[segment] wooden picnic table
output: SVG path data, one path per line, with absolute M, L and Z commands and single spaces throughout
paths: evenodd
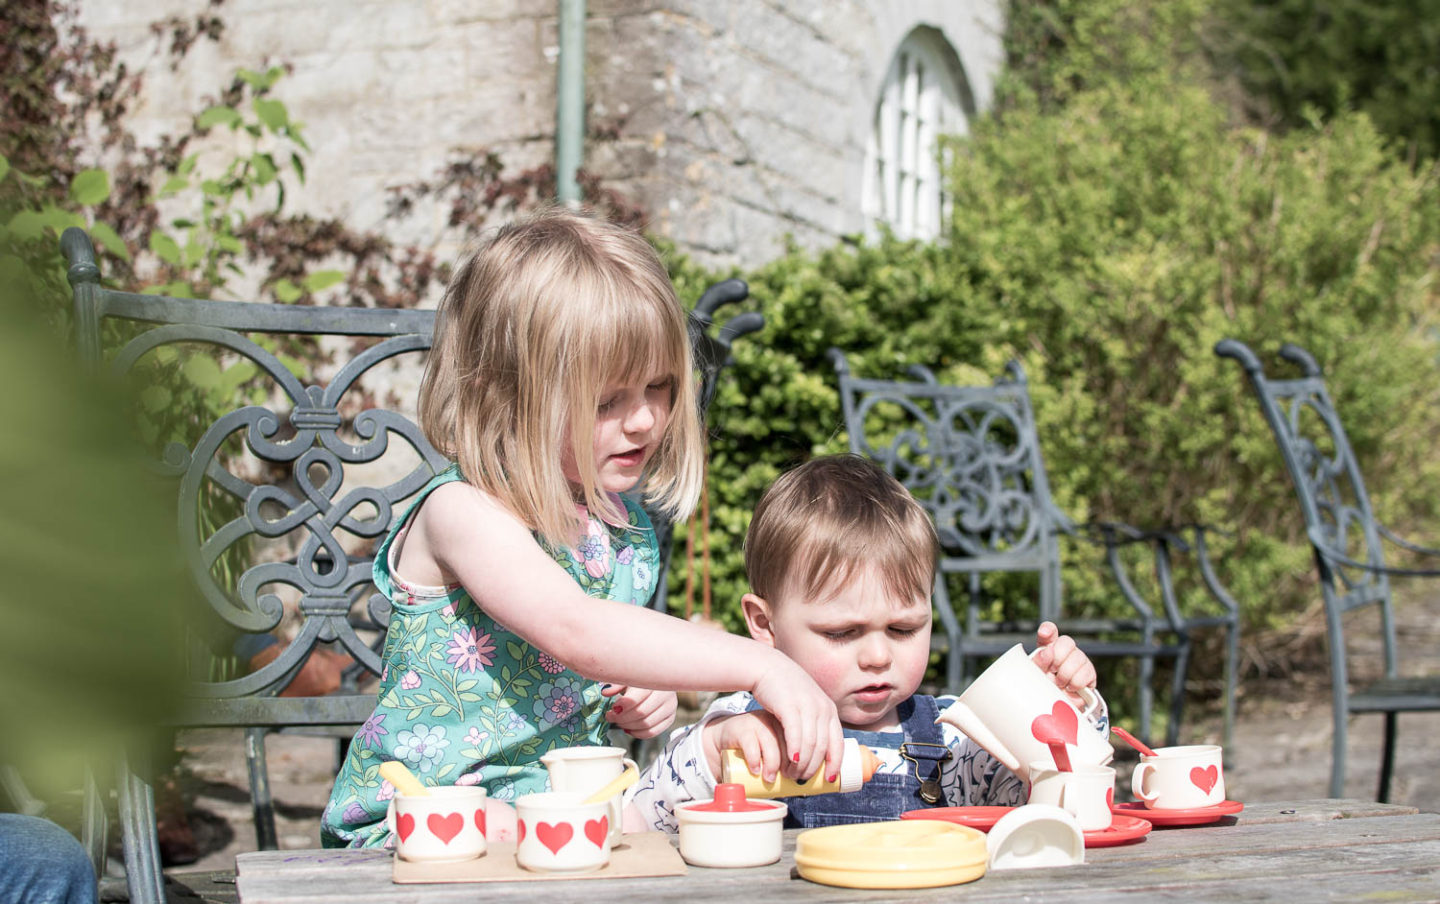
M 1064 868 L 994 872 L 961 887 L 909 890 L 858 890 L 823 886 L 798 878 L 793 870 L 794 831 L 786 831 L 785 855 L 772 866 L 737 870 L 690 868 L 686 876 L 636 879 L 580 879 L 472 884 L 394 885 L 391 855 L 377 851 L 296 850 L 246 853 L 237 856 L 237 889 L 241 904 L 328 904 L 407 901 L 438 904 L 528 902 L 541 898 L 599 904 L 633 904 L 638 900 L 734 901 L 886 901 L 938 896 L 976 901 L 1048 900 L 1068 904 L 1110 904 L 1118 899 L 1157 901 L 1346 901 L 1379 898 L 1389 901 L 1440 901 L 1440 813 L 1422 813 L 1411 807 L 1347 800 L 1314 800 L 1248 804 L 1242 814 L 1209 826 L 1157 828 L 1137 844 L 1087 850 L 1086 864 Z

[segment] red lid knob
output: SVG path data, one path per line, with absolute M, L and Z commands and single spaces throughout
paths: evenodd
M 773 805 L 751 802 L 746 799 L 744 785 L 737 783 L 720 783 L 716 787 L 713 801 L 701 805 L 690 807 L 691 811 L 712 812 L 750 812 L 771 809 Z

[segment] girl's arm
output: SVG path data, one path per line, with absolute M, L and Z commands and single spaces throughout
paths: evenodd
M 588 597 L 574 580 L 540 548 L 527 528 L 487 494 L 459 481 L 435 489 L 421 508 L 406 543 L 405 558 L 431 558 L 445 581 L 459 581 L 487 614 L 577 672 L 593 680 L 671 690 L 747 691 L 780 721 L 792 760 L 785 771 L 796 778 L 808 777 L 821 768 L 838 769 L 844 747 L 835 705 L 804 670 L 783 654 L 759 642 L 692 624 L 645 607 Z

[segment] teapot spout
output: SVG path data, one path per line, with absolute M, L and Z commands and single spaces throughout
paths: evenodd
M 1026 773 L 1018 759 L 978 717 L 970 707 L 963 702 L 957 701 L 940 713 L 936 721 L 951 725 L 973 740 L 992 755 L 1011 771 L 1023 780 L 1027 778 Z

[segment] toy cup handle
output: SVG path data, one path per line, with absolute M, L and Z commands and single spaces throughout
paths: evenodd
M 392 835 L 396 834 L 395 813 L 395 803 L 393 798 L 388 802 L 385 820 L 388 832 Z
M 1147 795 L 1143 789 L 1145 775 L 1149 772 L 1153 772 L 1155 768 L 1153 764 L 1141 761 L 1134 769 L 1131 779 L 1132 791 L 1136 797 L 1145 802 L 1152 802 L 1158 798 L 1158 794 Z

